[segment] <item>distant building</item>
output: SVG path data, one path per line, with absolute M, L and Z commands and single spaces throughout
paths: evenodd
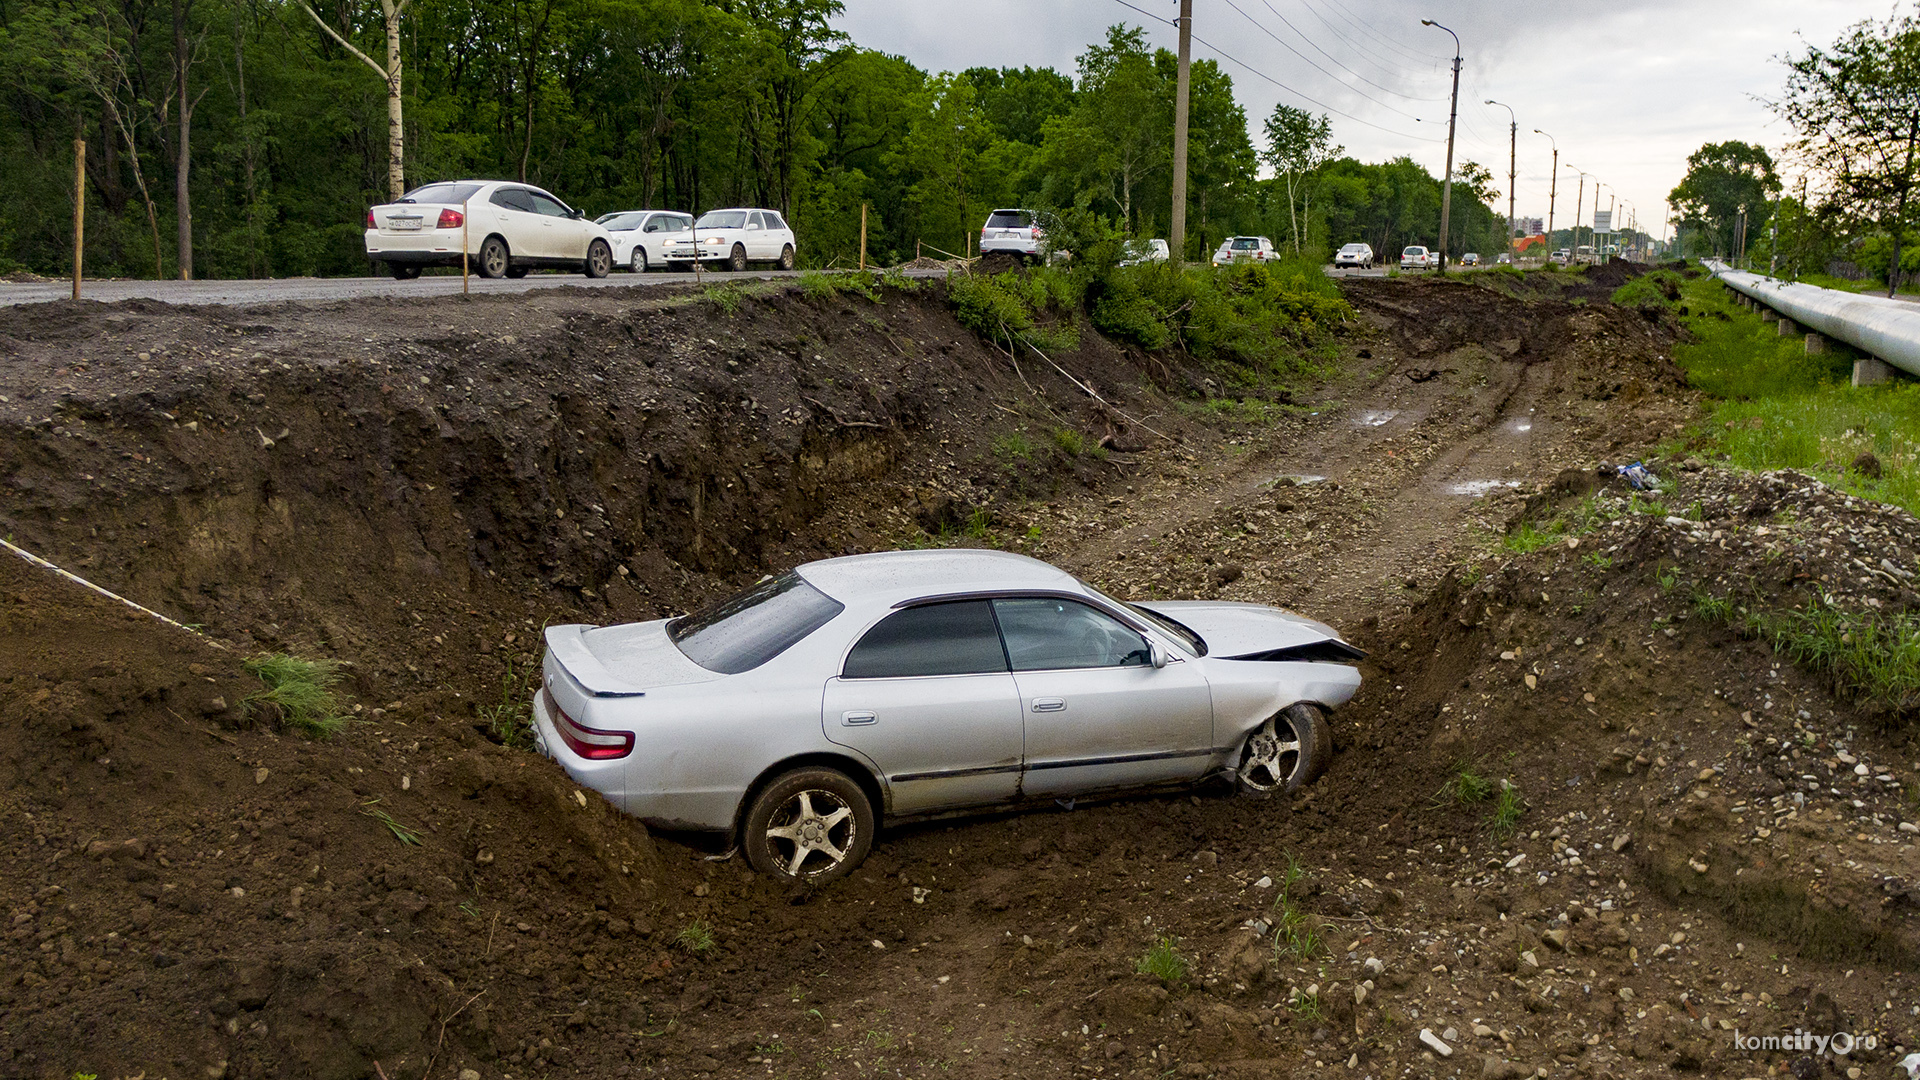
M 1516 234 L 1522 236 L 1530 236 L 1544 233 L 1544 222 L 1542 218 L 1536 217 L 1516 217 L 1514 224 Z

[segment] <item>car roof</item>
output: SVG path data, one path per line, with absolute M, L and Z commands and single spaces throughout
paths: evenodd
M 943 594 L 1030 588 L 1082 591 L 1073 576 L 1044 562 L 1014 553 L 974 549 L 944 549 L 868 553 L 811 562 L 797 568 L 802 577 L 826 594 L 842 602 L 907 600 Z
M 722 207 L 720 208 L 714 208 L 704 212 L 708 214 L 722 212 L 769 212 L 778 213 L 767 208 L 761 207 Z

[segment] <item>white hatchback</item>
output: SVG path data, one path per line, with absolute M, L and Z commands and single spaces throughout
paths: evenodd
M 663 266 L 665 261 L 665 245 L 669 238 L 689 230 L 693 223 L 693 216 L 684 213 L 648 210 L 610 212 L 595 221 L 609 232 L 613 246 L 614 265 L 624 265 L 636 273 L 642 273 L 651 268 Z
M 779 212 L 767 209 L 732 208 L 709 211 L 693 223 L 688 231 L 672 235 L 664 243 L 668 267 L 679 270 L 691 269 L 696 262 L 721 264 L 724 268 L 738 272 L 747 270 L 753 262 L 770 263 L 780 270 L 792 270 L 795 264 L 796 240 L 790 227 Z
M 1435 265 L 1435 256 L 1426 247 L 1414 245 L 1404 248 L 1400 260 L 1400 266 L 1401 270 L 1429 269 Z
M 1228 238 L 1214 254 L 1212 263 L 1217 266 L 1226 265 L 1239 261 L 1266 262 L 1276 260 L 1278 256 L 1270 239 L 1263 236 L 1237 236 Z
M 428 184 L 410 191 L 397 202 L 373 207 L 367 213 L 365 239 L 368 257 L 385 264 L 396 279 L 417 278 L 424 267 L 436 266 L 460 267 L 464 259 L 481 277 L 523 277 L 530 269 L 547 267 L 578 270 L 593 278 L 606 277 L 613 267 L 613 247 L 609 232 L 543 189 L 513 182 L 472 180 Z

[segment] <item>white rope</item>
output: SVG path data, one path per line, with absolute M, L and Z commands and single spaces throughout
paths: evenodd
M 81 577 L 0 537 L 0 544 L 30 563 L 49 570 L 104 597 L 122 604 L 168 625 L 194 635 L 213 647 L 226 651 L 227 647 L 199 631 L 123 597 Z

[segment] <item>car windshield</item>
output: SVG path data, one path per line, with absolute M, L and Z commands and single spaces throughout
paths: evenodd
M 624 212 L 605 215 L 595 221 L 609 231 L 630 231 L 636 229 L 644 222 L 648 215 L 641 212 Z
M 701 611 L 669 621 L 666 628 L 670 639 L 687 657 L 706 669 L 726 674 L 739 674 L 765 664 L 837 616 L 845 606 L 820 592 L 792 570 L 764 580 L 739 594 Z
M 1000 210 L 992 213 L 986 225 L 987 228 L 1029 228 L 1030 218 L 1024 211 Z
M 1345 253 L 1357 253 L 1365 250 L 1366 246 L 1363 244 L 1347 244 L 1340 250 Z
M 1113 599 L 1083 580 L 1076 578 L 1076 582 L 1090 594 L 1116 607 L 1132 613 L 1180 643 L 1196 656 L 1207 656 L 1207 647 L 1203 638 L 1180 622 L 1136 604 Z
M 461 204 L 467 202 L 483 185 L 475 183 L 456 183 L 447 182 L 424 185 L 407 193 L 397 202 L 404 203 L 424 203 Z
M 695 224 L 695 229 L 744 229 L 747 215 L 745 211 L 731 210 L 729 211 L 712 211 L 700 217 Z

